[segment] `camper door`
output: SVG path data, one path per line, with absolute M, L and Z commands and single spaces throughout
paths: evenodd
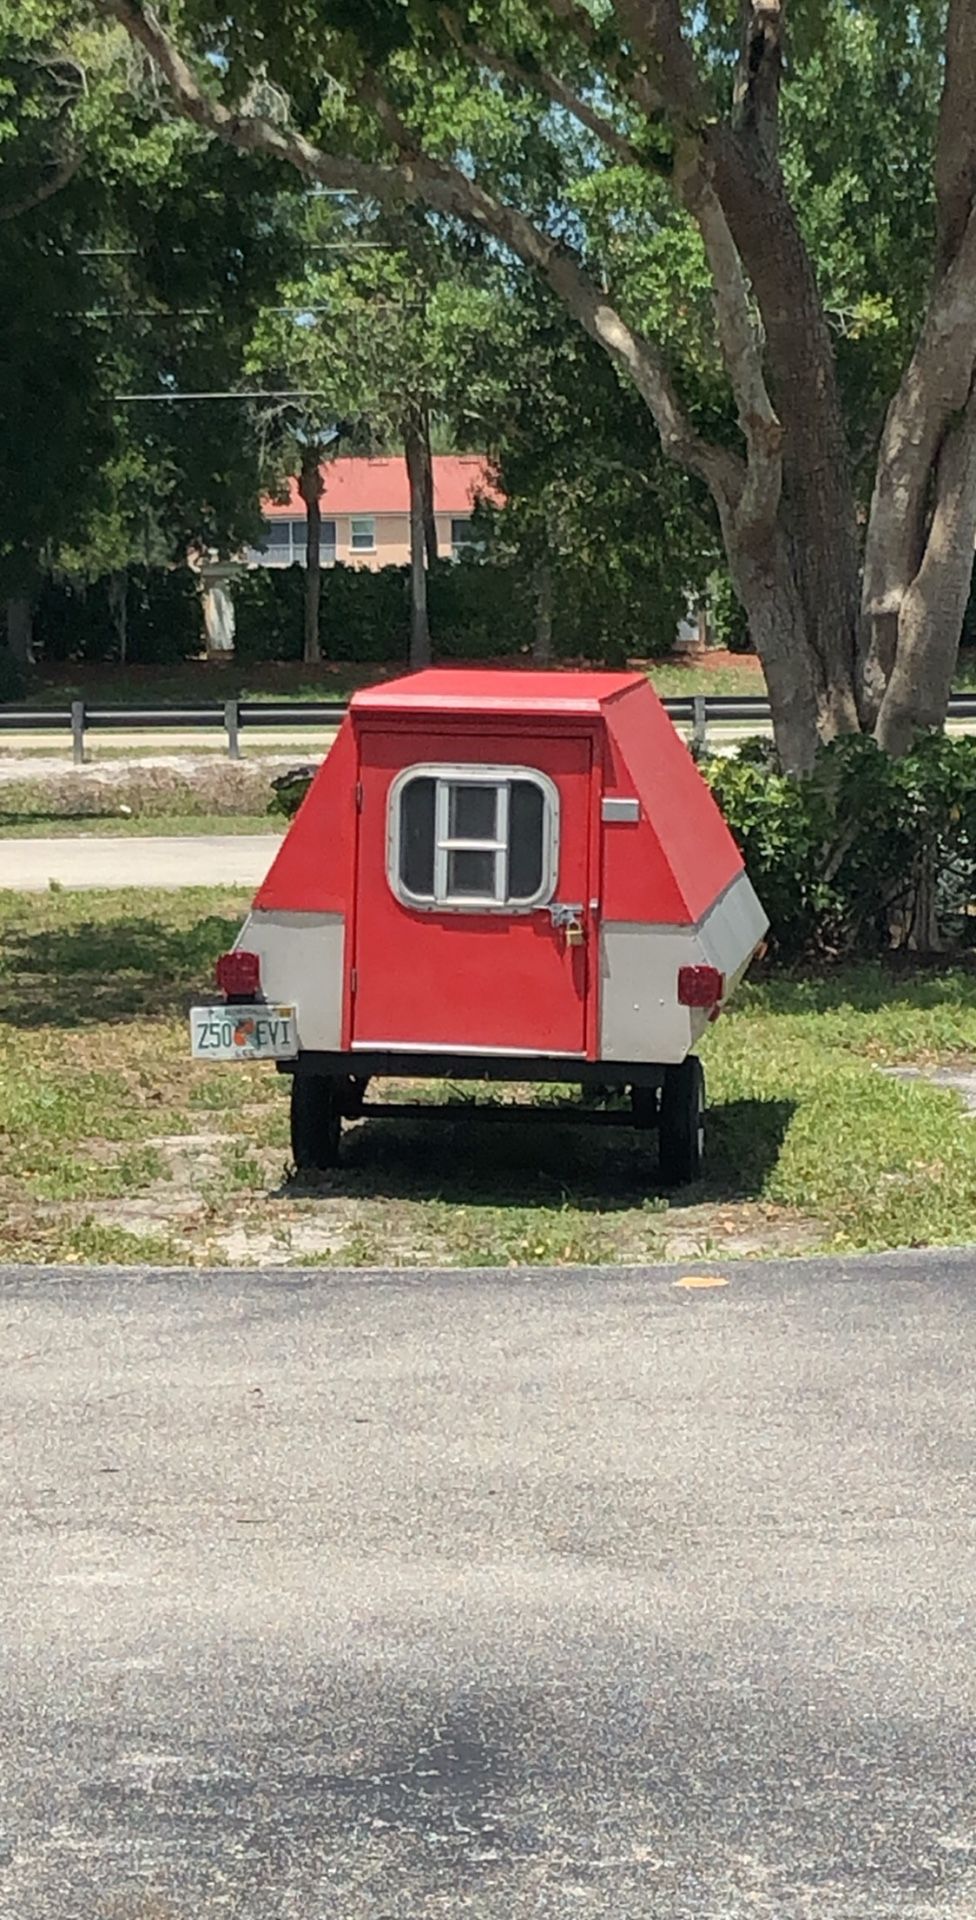
M 351 966 L 352 1044 L 356 1049 L 556 1055 L 585 1055 L 587 992 L 595 957 L 588 872 L 592 746 L 589 737 L 452 733 L 449 741 L 437 735 L 363 729 L 355 920 Z

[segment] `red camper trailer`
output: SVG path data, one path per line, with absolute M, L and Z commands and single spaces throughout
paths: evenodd
M 434 669 L 358 693 L 260 889 L 233 951 L 217 964 L 226 1006 L 192 1010 L 193 1051 L 199 1058 L 273 1057 L 292 1078 L 292 1145 L 299 1168 L 334 1165 L 343 1118 L 417 1110 L 363 1103 L 367 1083 L 376 1077 L 555 1081 L 628 1090 L 631 1124 L 658 1128 L 661 1172 L 672 1183 L 696 1177 L 701 1162 L 704 1105 L 703 1072 L 692 1050 L 748 966 L 768 925 L 718 808 L 649 684 L 641 674 Z

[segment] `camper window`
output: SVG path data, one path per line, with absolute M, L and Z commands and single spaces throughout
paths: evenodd
M 531 769 L 487 767 L 414 768 L 408 769 L 395 780 L 390 796 L 389 877 L 392 890 L 409 906 L 463 910 L 525 910 L 543 903 L 551 896 L 555 880 L 558 830 L 558 796 L 551 780 Z

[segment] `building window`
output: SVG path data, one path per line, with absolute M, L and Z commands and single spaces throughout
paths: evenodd
M 248 551 L 248 560 L 253 565 L 281 567 L 306 563 L 307 535 L 307 523 L 305 518 L 276 517 L 264 519 L 261 546 Z M 323 519 L 321 523 L 319 548 L 321 565 L 331 565 L 335 562 L 336 539 L 336 524 L 334 520 Z
M 350 523 L 350 547 L 353 552 L 372 552 L 375 548 L 375 522 L 373 516 L 367 517 L 352 517 Z
M 451 518 L 451 550 L 453 558 L 457 558 L 466 553 L 479 552 L 483 547 L 485 542 L 474 534 L 471 516 Z
M 405 770 L 394 782 L 390 792 L 388 872 L 392 891 L 408 906 L 473 911 L 525 911 L 548 901 L 554 888 L 558 853 L 558 793 L 548 777 L 529 768 L 469 767 L 416 767 Z

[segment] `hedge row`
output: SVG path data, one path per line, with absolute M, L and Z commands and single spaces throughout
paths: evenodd
M 517 568 L 488 561 L 438 562 L 427 577 L 434 657 L 444 660 L 526 655 L 532 648 L 535 614 L 531 590 Z M 638 589 L 609 603 L 599 580 L 554 581 L 552 636 L 555 657 L 621 664 L 630 656 L 663 654 L 671 649 L 680 609 L 658 598 L 649 605 Z M 406 657 L 409 629 L 409 576 L 406 568 L 386 568 L 375 572 L 338 565 L 323 572 L 320 623 L 324 658 L 377 664 Z M 126 659 L 133 664 L 164 664 L 199 655 L 203 642 L 199 579 L 190 569 L 158 570 L 132 568 L 126 578 Z M 102 662 L 120 659 L 120 640 L 110 578 L 84 582 L 56 576 L 44 584 L 35 611 L 35 641 L 41 658 L 61 662 Z M 297 566 L 286 569 L 258 568 L 241 574 L 233 584 L 238 657 L 251 662 L 299 660 L 302 656 L 305 571 Z
M 517 570 L 495 563 L 460 560 L 435 564 L 428 576 L 429 614 L 435 659 L 474 659 L 530 653 L 533 639 L 534 609 L 531 593 Z M 406 568 L 384 568 L 374 572 L 337 565 L 323 574 L 320 625 L 322 651 L 325 658 L 363 662 L 386 662 L 406 654 L 409 630 L 409 574 Z M 240 658 L 258 662 L 301 659 L 305 570 L 297 566 L 286 569 L 255 569 L 234 582 L 236 649 Z M 588 607 L 580 596 L 560 596 L 557 584 L 553 623 L 553 650 L 558 659 L 580 658 L 622 664 L 630 654 L 664 653 L 672 646 L 676 621 L 620 618 L 609 626 L 607 608 Z
M 161 569 L 133 568 L 127 571 L 125 604 L 126 658 L 134 664 L 166 664 L 200 655 L 202 645 L 202 614 L 198 578 L 189 568 Z M 120 659 L 121 644 L 110 576 L 88 582 L 57 576 L 45 581 L 37 601 L 34 618 L 35 648 L 45 660 L 63 662 L 102 662 Z

